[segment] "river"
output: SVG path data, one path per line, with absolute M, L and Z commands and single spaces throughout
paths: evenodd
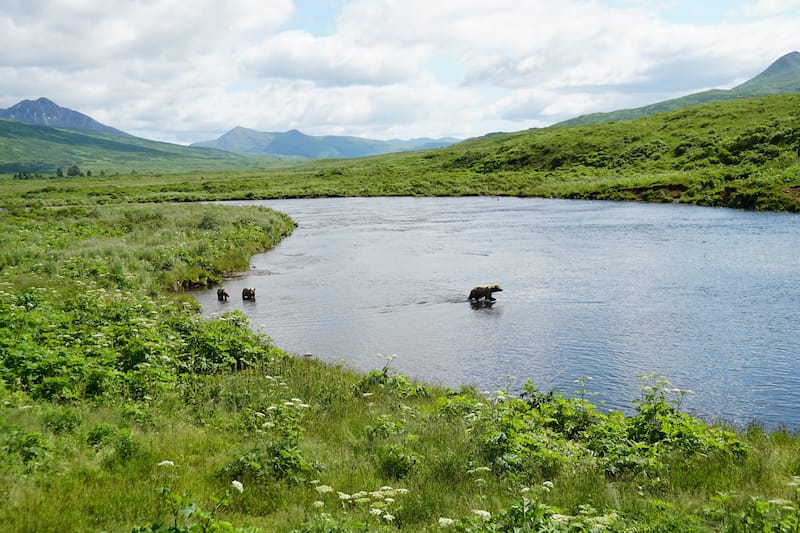
M 288 214 L 299 224 L 293 235 L 270 252 L 252 257 L 250 273 L 225 282 L 232 297 L 228 303 L 217 302 L 214 290 L 196 294 L 208 316 L 239 308 L 250 317 L 253 326 L 287 351 L 347 365 L 363 372 L 381 368 L 392 354 L 391 366 L 412 378 L 453 387 L 465 384 L 489 391 L 505 388 L 516 392 L 530 378 L 543 392 L 554 388 L 571 395 L 583 375 L 592 400 L 608 408 L 631 410 L 631 401 L 640 397 L 640 374 L 664 375 L 676 388 L 692 390 L 680 407 L 709 421 L 722 421 L 742 427 L 755 420 L 768 427 L 800 428 L 800 334 L 800 215 L 674 205 L 535 199 L 468 197 L 464 198 L 336 198 L 228 203 L 265 205 Z M 473 307 L 465 299 L 472 285 L 498 282 L 503 288 L 493 306 Z M 241 300 L 241 287 L 256 287 L 255 302 Z

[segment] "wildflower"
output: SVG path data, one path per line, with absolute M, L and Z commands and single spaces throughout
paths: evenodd
M 384 501 L 388 504 L 393 504 L 395 501 L 395 499 L 390 497 L 386 497 Z
M 338 494 L 339 499 L 346 501 L 351 499 L 351 495 L 341 492 L 336 493 Z
M 325 493 L 329 493 L 334 491 L 334 490 L 331 486 L 325 485 L 320 485 L 316 487 L 317 491 L 322 494 Z
M 408 489 L 403 488 L 399 488 L 394 491 L 397 493 L 403 495 L 407 494 L 409 492 Z
M 157 466 L 162 467 L 174 467 L 175 465 L 176 464 L 172 461 L 168 460 L 164 460 L 164 461 L 159 462 Z
M 242 483 L 241 482 L 237 480 L 233 480 L 231 484 L 235 489 L 241 493 L 243 493 L 244 488 Z
M 383 514 L 383 510 L 378 508 L 371 508 L 369 512 L 370 512 L 371 515 L 375 516 L 379 516 Z
M 554 488 L 554 484 L 550 481 L 546 481 L 542 483 L 544 490 L 548 492 Z
M 453 519 L 444 517 L 440 517 L 438 520 L 438 524 L 445 527 L 448 526 L 452 525 L 456 522 Z
M 320 501 L 314 501 L 311 506 L 318 509 L 323 507 L 324 506 L 324 502 Z
M 389 522 L 393 521 L 395 518 L 394 516 L 388 513 L 387 513 L 382 516 L 382 518 L 385 520 Z
M 487 520 L 491 518 L 491 513 L 485 510 L 475 509 L 476 510 L 472 510 L 472 513 L 476 515 L 485 520 Z
M 367 398 L 373 396 L 373 393 L 367 392 L 366 392 L 362 394 L 362 397 Z

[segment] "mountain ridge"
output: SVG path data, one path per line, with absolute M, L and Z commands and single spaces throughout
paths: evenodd
M 447 138 L 434 139 L 428 138 L 421 138 L 405 140 L 395 139 L 384 141 L 352 136 L 338 136 L 334 135 L 312 136 L 295 129 L 284 132 L 262 132 L 240 126 L 236 126 L 215 140 L 197 142 L 189 145 L 195 147 L 207 147 L 221 149 L 248 156 L 286 156 L 304 159 L 341 158 L 361 157 L 413 150 L 420 150 L 444 147 L 456 143 L 459 139 Z

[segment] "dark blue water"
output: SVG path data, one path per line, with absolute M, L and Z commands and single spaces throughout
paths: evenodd
M 770 427 L 800 428 L 800 333 L 800 216 L 671 205 L 502 198 L 342 198 L 255 202 L 288 213 L 300 227 L 272 252 L 253 257 L 251 275 L 225 282 L 233 297 L 226 305 L 217 302 L 214 290 L 198 296 L 208 314 L 243 308 L 256 328 L 289 352 L 306 353 L 364 371 L 383 367 L 387 355 L 396 354 L 391 366 L 414 378 L 455 387 L 464 383 L 489 391 L 504 388 L 518 390 L 529 378 L 545 391 L 554 387 L 571 395 L 580 376 L 589 376 L 588 389 L 608 408 L 630 409 L 632 400 L 639 397 L 639 374 L 661 373 L 677 388 L 692 390 L 681 407 L 704 418 L 744 425 L 756 420 Z M 493 307 L 474 308 L 465 300 L 471 286 L 497 282 L 504 288 Z M 257 301 L 243 303 L 239 295 L 242 287 L 257 287 Z

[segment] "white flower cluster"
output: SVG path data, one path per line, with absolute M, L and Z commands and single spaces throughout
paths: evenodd
M 327 494 L 336 492 L 339 500 L 345 505 L 363 506 L 368 509 L 369 514 L 373 516 L 379 517 L 387 522 L 395 521 L 396 517 L 388 512 L 387 508 L 395 503 L 396 497 L 408 494 L 408 489 L 402 488 L 395 488 L 388 486 L 383 486 L 375 491 L 361 491 L 351 494 L 337 491 L 329 485 L 319 485 L 319 480 L 314 480 L 310 482 L 315 486 L 315 490 L 320 494 Z M 325 505 L 323 501 L 318 501 L 312 502 L 312 507 L 319 509 Z

